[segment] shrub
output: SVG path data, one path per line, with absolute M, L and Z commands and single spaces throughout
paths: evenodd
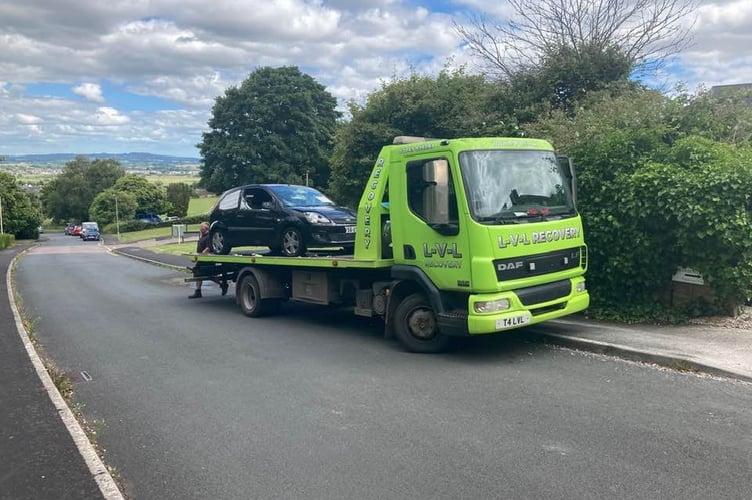
M 15 239 L 14 235 L 10 234 L 0 234 L 0 249 L 3 249 L 8 248 L 14 244 L 15 240 Z

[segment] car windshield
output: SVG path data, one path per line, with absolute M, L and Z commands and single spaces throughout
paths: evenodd
M 562 218 L 576 215 L 569 181 L 555 154 L 550 151 L 522 150 L 489 150 L 462 152 L 459 159 L 470 211 L 474 219 L 483 223 L 498 224 L 527 222 L 532 218 Z
M 286 185 L 270 186 L 271 191 L 280 198 L 285 206 L 294 207 L 309 207 L 334 206 L 335 203 L 318 190 L 306 186 Z

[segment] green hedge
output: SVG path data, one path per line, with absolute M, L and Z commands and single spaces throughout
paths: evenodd
M 157 224 L 153 224 L 136 220 L 121 221 L 119 225 L 120 232 L 132 232 L 155 228 L 166 227 L 172 227 L 172 225 L 181 224 L 191 225 L 192 224 L 198 224 L 204 221 L 208 221 L 208 214 L 202 214 L 200 215 L 188 216 L 172 221 L 165 221 Z M 115 223 L 105 225 L 102 229 L 103 232 L 109 234 L 116 234 L 117 228 Z
M 574 119 L 562 113 L 556 114 L 530 130 L 531 135 L 549 138 L 560 150 L 576 159 L 578 207 L 582 215 L 588 250 L 589 263 L 587 279 L 591 300 L 588 315 L 622 321 L 678 321 L 688 316 L 727 312 L 752 296 L 752 147 L 749 142 L 732 144 L 696 135 L 684 135 L 676 130 L 666 99 L 658 93 L 639 92 L 634 95 L 596 99 L 581 108 Z M 679 267 L 691 268 L 701 274 L 714 299 L 699 297 L 691 304 L 674 303 L 671 295 L 673 275 Z M 684 112 L 684 108 L 677 108 L 674 113 Z
M 14 235 L 10 234 L 0 234 L 0 249 L 4 249 L 9 247 L 13 245 L 15 239 Z

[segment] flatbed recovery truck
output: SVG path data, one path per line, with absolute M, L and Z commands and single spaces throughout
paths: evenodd
M 245 315 L 253 317 L 274 313 L 285 300 L 352 308 L 355 315 L 383 318 L 386 336 L 395 336 L 408 351 L 426 353 L 444 351 L 453 337 L 482 335 L 518 328 L 582 311 L 590 305 L 584 277 L 588 263 L 581 219 L 575 208 L 575 172 L 570 159 L 556 156 L 553 147 L 545 140 L 522 138 L 427 139 L 400 135 L 380 152 L 358 206 L 355 247 L 352 256 L 325 252 L 289 258 L 267 254 L 191 255 L 196 264 L 191 280 L 212 279 L 224 284 L 235 282 L 236 301 Z

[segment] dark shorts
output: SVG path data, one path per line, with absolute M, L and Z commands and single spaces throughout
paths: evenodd
M 216 275 L 215 266 L 213 263 L 202 262 L 198 262 L 193 268 L 193 277 L 211 277 Z

